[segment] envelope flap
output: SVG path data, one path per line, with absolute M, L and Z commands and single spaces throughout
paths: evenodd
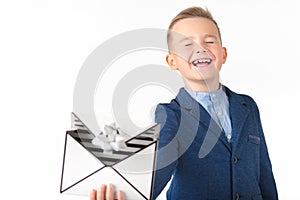
M 103 184 L 108 184 L 113 183 L 116 191 L 120 190 L 124 191 L 125 199 L 132 200 L 145 200 L 147 199 L 143 194 L 138 191 L 128 182 L 124 179 L 111 167 L 105 167 L 95 173 L 91 176 L 81 182 L 80 184 L 76 185 L 68 190 L 68 194 L 81 195 L 88 195 L 91 189 L 93 188 L 97 189 L 98 188 Z M 115 197 L 116 199 L 116 194 Z

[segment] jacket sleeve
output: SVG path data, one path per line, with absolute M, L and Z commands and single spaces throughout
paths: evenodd
M 174 110 L 170 109 L 168 105 L 164 104 L 160 104 L 156 107 L 155 116 L 155 122 L 160 124 L 161 128 L 160 133 L 158 144 L 158 149 L 156 161 L 155 171 L 154 178 L 153 199 L 156 199 L 158 195 L 159 195 L 171 178 L 174 171 L 177 165 L 178 153 L 178 142 L 175 136 L 178 129 L 178 118 L 177 114 Z
M 263 199 L 270 200 L 277 200 L 278 198 L 277 190 L 276 185 L 273 174 L 272 169 L 271 161 L 270 160 L 266 142 L 262 127 L 259 111 L 255 103 L 255 109 L 257 117 L 256 117 L 258 125 L 260 132 L 260 140 L 261 138 L 260 145 L 260 179 L 259 186 L 260 184 L 261 193 L 263 197 Z

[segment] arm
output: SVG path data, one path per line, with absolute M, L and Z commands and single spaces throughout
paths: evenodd
M 175 137 L 177 132 L 178 126 L 178 117 L 176 112 L 164 105 L 159 104 L 156 109 L 155 116 L 155 122 L 161 124 L 160 137 L 159 135 L 158 149 L 156 161 L 155 173 L 154 178 L 154 182 L 153 199 L 156 199 L 158 195 L 159 195 L 171 178 L 174 171 L 177 165 L 178 153 L 178 143 L 176 137 Z
M 259 110 L 258 109 L 256 105 L 256 110 L 258 125 L 261 134 L 260 137 L 261 138 L 260 145 L 260 185 L 261 193 L 263 197 L 263 199 L 270 200 L 274 200 L 278 199 L 277 189 L 272 170 L 272 167 L 268 152 L 267 146 L 264 135 L 260 118 Z

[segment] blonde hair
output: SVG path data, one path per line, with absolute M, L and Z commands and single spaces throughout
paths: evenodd
M 185 9 L 175 16 L 172 20 L 168 28 L 167 40 L 168 44 L 170 43 L 171 31 L 174 25 L 181 20 L 189 18 L 201 17 L 204 18 L 211 20 L 216 26 L 218 31 L 221 43 L 222 43 L 220 30 L 217 23 L 210 12 L 206 7 L 206 9 L 199 7 L 191 7 L 186 9 Z

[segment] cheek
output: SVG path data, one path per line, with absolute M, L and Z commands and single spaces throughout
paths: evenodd
M 176 60 L 176 63 L 180 66 L 184 66 L 189 65 L 188 58 L 180 57 L 179 56 Z
M 211 51 L 215 57 L 216 61 L 222 63 L 223 63 L 224 57 L 223 51 L 219 49 L 214 49 Z
M 175 52 L 176 56 L 181 60 L 187 62 L 189 61 L 192 55 L 193 51 L 193 50 L 186 48 L 188 49 L 179 49 L 176 51 Z

